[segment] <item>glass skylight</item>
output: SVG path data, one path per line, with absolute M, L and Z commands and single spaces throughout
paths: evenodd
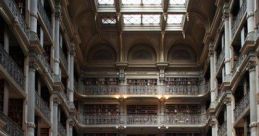
M 160 22 L 160 15 L 142 15 L 142 23 L 145 24 L 159 24 Z
M 141 24 L 141 15 L 123 15 L 123 18 L 124 24 L 133 24 L 131 25 L 137 24 Z
M 131 15 L 123 15 L 123 18 L 124 24 L 129 25 L 142 25 L 140 24 L 146 25 L 159 24 L 160 22 L 160 16 L 162 15 L 156 14 L 133 14 Z
M 167 20 L 167 24 L 174 24 L 179 25 L 183 23 L 183 18 L 185 17 L 181 14 L 169 14 Z
M 186 0 L 170 0 L 170 5 L 185 5 L 186 4 Z
M 162 2 L 162 0 L 122 0 L 122 4 L 125 5 L 142 5 L 140 4 L 147 5 L 160 5 Z
M 114 18 L 102 18 L 101 22 L 102 20 L 102 24 L 106 25 L 107 24 L 116 24 L 116 19 Z
M 114 0 L 98 0 L 98 4 L 101 5 L 113 5 L 114 4 Z
M 140 5 L 141 4 L 141 0 L 122 0 L 122 4 L 127 5 Z
M 158 5 L 162 4 L 162 1 L 160 0 L 142 0 L 142 3 L 145 5 Z

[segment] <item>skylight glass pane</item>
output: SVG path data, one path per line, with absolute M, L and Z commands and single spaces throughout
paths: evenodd
M 183 17 L 185 17 L 181 14 L 170 14 L 172 15 L 168 15 L 167 23 L 170 24 L 178 24 L 178 25 L 182 23 L 183 21 Z
M 162 3 L 161 0 L 143 0 L 143 4 L 146 5 L 144 4 L 151 5 L 160 5 Z
M 116 19 L 114 18 L 102 18 L 102 24 L 116 24 Z
M 141 24 L 141 15 L 123 15 L 123 18 L 124 24 Z
M 186 0 L 170 0 L 170 4 L 173 5 L 185 5 L 186 4 Z
M 101 5 L 113 5 L 114 4 L 114 0 L 98 0 L 98 4 Z
M 127 5 L 140 5 L 141 4 L 141 0 L 122 0 L 122 4 Z
M 159 24 L 160 22 L 160 15 L 143 15 L 142 18 L 142 23 L 145 24 Z

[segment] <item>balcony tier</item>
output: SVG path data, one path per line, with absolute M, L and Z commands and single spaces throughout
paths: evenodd
M 189 97 L 198 96 L 204 96 L 209 91 L 207 82 L 206 84 L 198 85 L 172 85 L 168 86 L 164 85 L 165 86 L 159 85 L 155 86 L 151 85 L 144 86 L 134 85 L 91 85 L 87 86 L 79 87 L 81 89 L 77 90 L 77 91 L 79 95 L 87 97 L 99 97 L 104 96 L 125 97 L 141 97 L 145 96 L 150 97 L 160 97 L 164 96 L 165 97 L 184 96 L 191 96 Z

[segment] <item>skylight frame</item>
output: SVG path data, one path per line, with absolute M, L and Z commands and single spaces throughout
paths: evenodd
M 177 6 L 186 6 L 188 2 L 188 0 L 173 0 L 169 0 L 169 6 L 174 6 L 172 7 Z M 184 3 L 182 2 L 184 1 Z
M 163 1 L 161 0 L 121 0 L 121 6 L 124 7 L 133 7 L 131 8 L 136 7 L 162 7 Z
M 126 26 L 159 26 L 161 23 L 161 14 L 146 14 L 140 13 L 142 14 L 123 14 L 122 19 L 123 17 L 123 24 Z M 127 19 L 129 16 L 130 18 L 130 16 L 134 18 L 134 16 L 136 17 L 135 20 L 135 22 L 128 22 L 129 19 Z
M 173 13 L 172 15 L 172 13 L 167 15 L 166 26 L 166 30 L 169 31 L 182 31 L 185 25 L 186 14 Z
M 166 24 L 169 25 L 180 25 L 184 23 L 184 19 L 185 15 L 183 14 L 169 14 L 168 13 L 167 20 Z
M 107 5 L 105 6 L 110 5 L 115 5 L 115 1 L 113 0 L 97 0 L 97 1 L 98 6 Z
M 117 21 L 115 17 L 102 17 L 101 20 L 101 24 L 104 25 L 116 25 L 117 23 Z
M 123 24 L 126 25 L 141 25 L 142 21 L 141 16 L 141 14 L 123 14 L 122 16 L 123 20 Z

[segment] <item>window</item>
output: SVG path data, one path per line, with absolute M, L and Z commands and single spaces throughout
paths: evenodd
M 124 24 L 141 24 L 141 15 L 123 15 L 123 18 Z
M 170 14 L 168 15 L 167 24 L 176 24 L 177 25 L 178 24 L 179 25 L 183 23 L 183 18 L 185 17 L 181 14 Z
M 116 24 L 116 18 L 112 18 L 114 17 L 110 18 L 102 18 L 101 22 L 102 20 L 102 24 L 106 25 L 107 24 Z
M 186 4 L 186 0 L 170 0 L 170 5 L 185 5 Z
M 125 5 L 140 5 L 141 4 L 141 0 L 122 0 L 122 4 Z
M 122 4 L 125 5 L 161 5 L 162 1 L 160 0 L 122 0 Z
M 141 2 L 145 5 L 158 5 L 162 4 L 161 0 L 144 0 Z
M 134 14 L 136 15 L 123 15 L 124 24 L 140 25 L 141 24 L 145 25 L 158 24 L 160 23 L 160 15 L 158 14 L 143 14 L 145 15 L 141 14 L 142 15 L 138 14 Z
M 160 15 L 142 15 L 142 23 L 145 24 L 159 24 L 160 22 Z
M 101 5 L 113 5 L 114 4 L 114 0 L 98 0 L 98 4 Z

